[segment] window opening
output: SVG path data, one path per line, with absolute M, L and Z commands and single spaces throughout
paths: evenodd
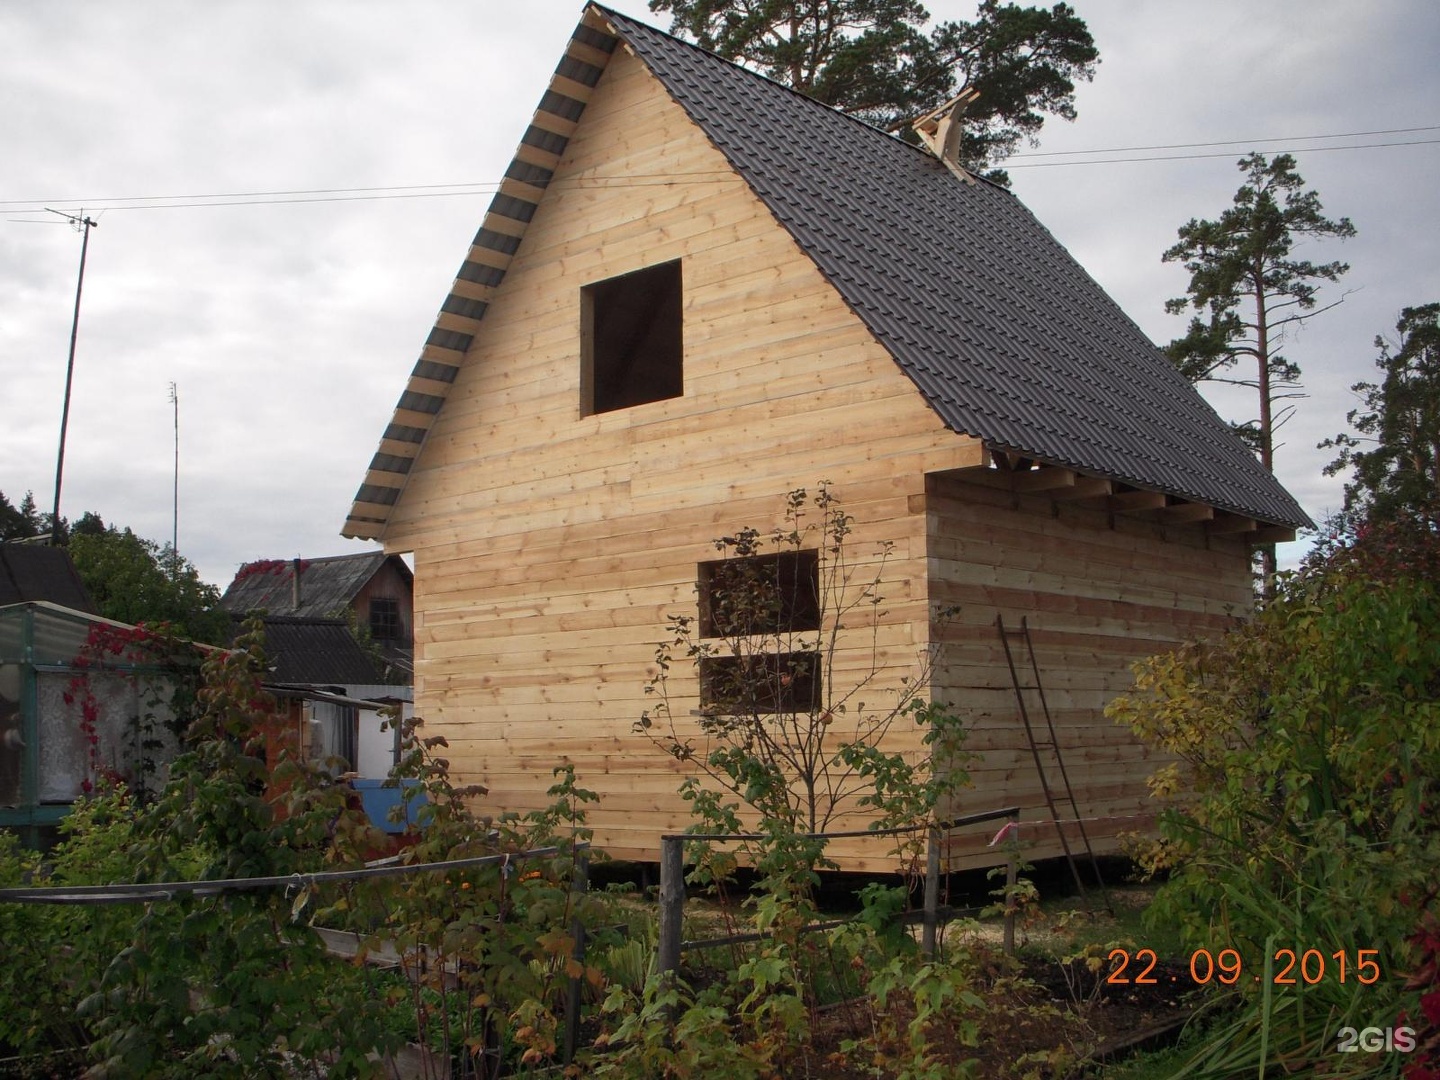
M 375 640 L 387 642 L 400 640 L 403 635 L 399 603 L 395 598 L 372 598 L 369 603 L 369 618 L 370 634 Z
M 775 554 L 727 559 L 699 564 L 701 634 L 705 637 L 728 637 L 818 631 L 820 624 L 819 583 L 819 553 L 814 550 L 795 550 Z
M 816 648 L 796 648 L 792 635 L 820 630 L 819 553 L 813 550 L 792 550 L 775 554 L 734 558 L 699 564 L 700 630 L 702 638 L 749 639 L 739 655 L 704 656 L 700 661 L 701 709 L 718 714 L 758 714 L 814 711 L 820 704 L 822 664 Z
M 821 679 L 820 655 L 813 650 L 765 655 L 702 657 L 700 664 L 701 709 L 719 715 L 734 715 L 812 712 L 820 707 Z
M 679 259 L 585 286 L 582 290 L 582 415 L 591 415 L 682 396 L 683 390 L 682 279 Z

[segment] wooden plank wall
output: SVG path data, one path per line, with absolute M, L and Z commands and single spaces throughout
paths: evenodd
M 1251 609 L 1249 554 L 1240 540 L 1206 536 L 1202 525 L 1162 525 L 1039 496 L 1028 496 L 933 476 L 924 502 L 930 529 L 930 598 L 935 605 L 959 607 L 958 615 L 939 635 L 940 656 L 934 693 L 960 710 L 971 730 L 968 747 L 984 755 L 971 766 L 974 786 L 961 800 L 960 811 L 1017 803 L 1024 808 L 1022 835 L 1035 859 L 1061 854 L 1020 718 L 1012 682 L 994 622 L 998 613 L 1012 629 L 1027 617 L 1040 674 L 1065 761 L 1092 843 L 1101 851 L 1117 851 L 1116 834 L 1148 828 L 1154 821 L 1145 780 L 1160 763 L 1127 731 L 1103 717 L 1104 703 L 1130 686 L 1132 663 L 1188 639 L 1220 633 Z M 957 864 L 990 862 L 971 837 L 958 842 L 953 853 Z M 1023 643 L 1011 641 L 1025 686 L 1034 684 Z M 1051 754 L 1044 754 L 1047 776 L 1058 798 L 1064 796 Z M 1026 701 L 1043 740 L 1043 715 L 1033 692 Z
M 446 739 L 458 779 L 487 785 L 486 813 L 542 806 L 553 766 L 567 761 L 602 801 L 590 814 L 598 843 L 619 858 L 655 859 L 660 834 L 686 824 L 678 766 L 631 730 L 651 701 L 644 692 L 668 612 L 696 613 L 696 563 L 716 557 L 711 540 L 744 525 L 778 526 L 785 492 L 828 479 L 857 523 L 851 552 L 869 553 L 883 539 L 896 543 L 884 586 L 887 613 L 878 640 L 896 679 L 910 671 L 927 635 L 926 561 L 924 475 L 982 463 L 979 443 L 946 431 L 909 382 L 744 184 L 638 61 L 617 49 L 583 114 L 386 528 L 386 548 L 415 554 L 416 713 Z M 684 262 L 684 396 L 597 415 L 580 415 L 580 296 L 583 285 L 676 258 Z M 698 694 L 692 674 L 676 667 L 674 688 L 680 713 Z M 850 668 L 869 661 L 868 637 L 840 658 Z M 882 854 L 856 850 L 851 867 L 887 866 Z

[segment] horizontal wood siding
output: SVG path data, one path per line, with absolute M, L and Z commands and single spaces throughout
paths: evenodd
M 928 635 L 925 473 L 980 464 L 980 445 L 946 430 L 898 368 L 718 153 L 635 59 L 618 49 L 595 90 L 396 505 L 383 538 L 389 551 L 413 551 L 415 559 L 416 710 L 430 733 L 445 734 L 457 779 L 486 785 L 484 812 L 525 811 L 543 806 L 555 765 L 574 764 L 580 783 L 602 796 L 589 815 L 597 843 L 619 858 L 655 859 L 660 834 L 686 825 L 681 767 L 631 730 L 652 700 L 644 692 L 668 613 L 696 614 L 696 564 L 716 556 L 712 540 L 748 524 L 765 531 L 781 522 L 784 493 L 828 479 L 857 523 L 850 550 L 868 559 L 881 540 L 895 542 L 883 589 L 887 601 L 879 641 L 893 683 L 912 669 Z M 582 286 L 676 258 L 683 264 L 684 395 L 598 415 L 580 415 L 580 303 Z M 672 690 L 681 716 L 697 703 L 694 674 L 677 665 Z M 882 847 L 851 845 L 848 866 L 888 867 Z M 846 671 L 869 661 L 868 647 L 858 642 L 836 661 Z
M 995 621 L 998 613 L 1012 630 L 1028 620 L 1040 678 L 1057 729 L 1058 740 L 1091 842 L 1100 852 L 1118 851 L 1118 834 L 1150 828 L 1154 815 L 1145 780 L 1161 763 L 1128 732 L 1103 717 L 1104 704 L 1131 685 L 1131 664 L 1187 639 L 1218 634 L 1248 612 L 1251 600 L 1249 558 L 1243 542 L 1207 536 L 1200 525 L 1162 527 L 1144 520 L 933 476 L 924 500 L 930 535 L 929 583 L 932 603 L 959 609 L 939 635 L 940 660 L 934 692 L 958 708 L 970 731 L 967 747 L 982 756 L 970 766 L 975 786 L 962 797 L 962 811 L 1011 804 L 1023 806 L 1021 834 L 1033 859 L 1062 854 L 1024 729 Z M 971 838 L 957 839 L 951 854 L 957 864 L 984 864 L 994 859 Z M 1047 779 L 1066 819 L 1072 818 L 1052 752 L 1041 752 Z M 1023 642 L 1011 639 L 1023 686 L 1035 685 Z M 1039 740 L 1048 741 L 1038 697 L 1030 690 L 1025 699 Z M 1078 842 L 1078 827 L 1067 826 L 1067 837 Z

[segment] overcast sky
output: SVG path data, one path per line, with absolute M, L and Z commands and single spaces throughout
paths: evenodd
M 50 506 L 81 237 L 43 206 L 92 216 L 61 509 L 72 520 L 88 509 L 160 542 L 170 539 L 175 435 L 169 383 L 179 390 L 180 550 L 222 588 L 245 560 L 358 552 L 365 546 L 338 536 L 352 497 L 480 219 L 583 8 L 576 0 L 480 0 L 43 3 L 0 0 L 0 486 L 13 503 L 31 489 L 43 510 Z M 1440 299 L 1436 246 L 1440 201 L 1440 5 L 1431 0 L 1074 0 L 1102 52 L 1096 80 L 1079 90 L 1077 122 L 1048 124 L 1039 152 L 1010 163 L 1015 192 L 1157 343 L 1183 330 L 1162 302 L 1185 291 L 1185 272 L 1159 261 L 1182 222 L 1223 212 L 1242 179 L 1234 163 L 1247 150 L 1291 151 L 1331 217 L 1351 217 L 1359 237 L 1301 251 L 1317 260 L 1346 259 L 1351 273 L 1323 295 L 1345 303 L 1313 321 L 1285 350 L 1304 369 L 1307 391 L 1277 453 L 1280 478 L 1316 519 L 1339 506 L 1341 481 L 1320 475 L 1331 455 L 1314 444 L 1344 428 L 1351 384 L 1373 372 L 1374 336 L 1392 330 L 1401 307 Z M 936 18 L 973 16 L 974 0 L 934 0 Z M 1224 414 L 1243 420 L 1255 406 L 1210 394 Z M 641 0 L 617 0 L 615 8 L 663 26 Z

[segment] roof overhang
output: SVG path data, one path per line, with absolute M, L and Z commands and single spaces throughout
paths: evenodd
M 1040 495 L 1055 503 L 1071 503 L 1108 513 L 1169 526 L 1199 525 L 1208 535 L 1234 537 L 1254 546 L 1294 541 L 1297 529 L 1285 524 L 1267 522 L 1245 514 L 1176 494 L 1141 486 L 989 447 L 989 463 L 948 473 L 960 480 L 1021 495 Z
M 406 486 L 410 469 L 424 446 L 495 293 L 499 289 L 530 222 L 618 40 L 602 10 L 590 5 L 572 36 L 463 261 L 353 501 L 341 535 L 351 538 L 383 540 L 390 516 Z

